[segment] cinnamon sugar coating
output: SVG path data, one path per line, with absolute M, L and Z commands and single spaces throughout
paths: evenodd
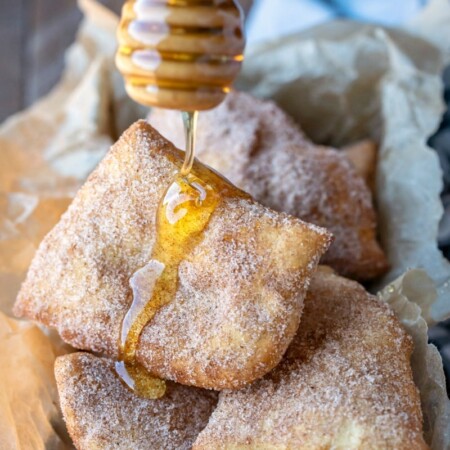
M 202 242 L 180 263 L 177 293 L 173 301 L 161 309 L 143 330 L 138 347 L 137 358 L 153 375 L 185 384 L 214 389 L 238 388 L 264 375 L 280 361 L 298 327 L 304 297 L 312 272 L 331 241 L 330 234 L 323 229 L 282 213 L 277 213 L 247 198 L 231 198 L 222 200 L 205 230 Z M 133 300 L 129 281 L 134 273 L 148 264 L 155 240 L 155 218 L 158 204 L 177 169 L 181 166 L 183 154 L 142 120 L 127 131 L 91 175 L 61 220 L 42 242 L 32 263 L 15 305 L 16 314 L 56 328 L 64 340 L 76 348 L 93 351 L 116 358 L 122 320 Z
M 319 270 L 313 279 L 307 296 L 299 330 L 280 365 L 264 378 L 239 391 L 220 393 L 218 406 L 210 418 L 208 425 L 195 442 L 193 449 L 332 449 L 383 449 L 408 450 L 428 448 L 422 437 L 422 418 L 419 395 L 413 381 L 409 360 L 412 350 L 412 342 L 388 306 L 369 294 L 358 283 L 336 276 L 331 271 Z
M 119 381 L 114 372 L 112 361 L 84 353 L 74 353 L 57 358 L 55 372 L 62 410 L 70 436 L 78 450 L 121 449 L 188 450 L 199 433 L 206 425 L 209 417 L 217 402 L 217 393 L 168 382 L 166 396 L 156 400 L 143 399 L 135 395 Z
M 220 106 L 210 111 L 199 114 L 197 151 L 198 159 L 217 170 L 239 187 L 253 196 L 256 200 L 273 209 L 286 212 L 309 222 L 325 227 L 333 233 L 335 240 L 322 261 L 334 268 L 340 273 L 354 279 L 367 280 L 378 276 L 387 270 L 387 261 L 376 239 L 376 217 L 369 188 L 343 153 L 334 149 L 317 146 L 310 142 L 288 116 L 272 102 L 259 100 L 245 93 L 231 92 Z M 184 136 L 181 120 L 175 111 L 154 109 L 149 117 L 150 123 L 177 146 L 184 149 Z

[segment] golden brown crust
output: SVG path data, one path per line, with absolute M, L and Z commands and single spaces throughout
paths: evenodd
M 373 141 L 369 139 L 365 139 L 354 143 L 345 147 L 342 149 L 346 156 L 350 161 L 359 175 L 363 178 L 373 194 L 375 193 L 376 176 L 377 156 L 378 151 L 377 144 Z
M 399 450 L 426 449 L 422 434 L 422 419 L 419 395 L 413 381 L 409 360 L 412 350 L 412 342 L 388 307 L 369 294 L 357 283 L 339 277 L 327 271 L 319 270 L 314 277 L 307 296 L 299 330 L 280 365 L 264 378 L 237 392 L 221 392 L 218 405 L 205 429 L 196 440 L 194 449 L 325 449 L 392 449 Z
M 376 239 L 376 217 L 369 189 L 343 153 L 333 149 L 313 145 L 285 113 L 272 102 L 258 100 L 247 94 L 232 92 L 218 108 L 208 112 L 202 112 L 199 117 L 197 151 L 200 160 L 216 169 L 238 186 L 249 193 L 259 202 L 278 211 L 283 211 L 330 230 L 336 238 L 322 261 L 334 267 L 340 274 L 363 280 L 375 278 L 387 270 L 387 260 Z M 182 148 L 184 144 L 182 124 L 175 111 L 153 110 L 149 120 L 166 137 Z
M 62 410 L 67 427 L 74 444 L 78 450 L 131 449 L 177 450 L 190 449 L 197 435 L 205 426 L 217 402 L 217 394 L 213 392 L 171 383 L 167 383 L 167 392 L 163 398 L 155 400 L 143 399 L 135 395 L 119 381 L 114 372 L 112 361 L 101 358 L 85 353 L 75 353 L 57 358 L 55 365 L 55 372 Z
M 180 264 L 178 290 L 174 300 L 159 311 L 143 332 L 138 350 L 138 360 L 157 376 L 187 384 L 216 389 L 237 388 L 264 375 L 278 363 L 296 332 L 300 317 L 303 300 L 311 274 L 330 241 L 330 235 L 324 230 L 284 214 L 276 213 L 249 199 L 233 198 L 222 201 L 205 230 L 203 240 Z M 134 272 L 148 263 L 152 252 L 157 205 L 182 159 L 182 154 L 142 120 L 128 130 L 91 175 L 55 228 L 44 239 L 33 261 L 15 305 L 15 313 L 56 328 L 64 340 L 75 347 L 117 357 L 121 321 L 133 299 L 129 281 Z

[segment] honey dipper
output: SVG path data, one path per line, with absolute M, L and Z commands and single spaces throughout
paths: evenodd
M 234 0 L 128 0 L 123 7 L 121 21 L 118 32 L 119 48 L 116 57 L 116 65 L 125 78 L 127 91 L 131 98 L 144 105 L 187 111 L 197 111 L 210 109 L 222 102 L 239 70 L 243 58 L 244 42 L 242 26 L 242 11 Z

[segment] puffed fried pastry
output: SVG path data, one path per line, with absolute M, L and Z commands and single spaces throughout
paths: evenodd
M 378 149 L 376 143 L 370 139 L 363 139 L 365 140 L 358 141 L 343 148 L 342 149 L 345 155 L 353 165 L 358 174 L 363 178 L 373 194 L 376 190 L 376 177 L 377 157 Z
M 331 240 L 330 234 L 323 229 L 282 213 L 277 213 L 260 205 L 247 196 L 223 198 L 211 217 L 198 245 L 185 256 L 178 268 L 178 286 L 173 300 L 159 310 L 143 329 L 137 350 L 137 361 L 156 377 L 211 389 L 238 388 L 264 375 L 280 361 L 298 327 L 304 296 L 312 273 Z M 61 220 L 42 242 L 32 263 L 15 305 L 15 313 L 57 329 L 64 340 L 76 348 L 95 352 L 117 358 L 121 323 L 132 301 L 130 279 L 136 271 L 150 267 L 152 249 L 155 242 L 155 223 L 158 204 L 183 162 L 183 153 L 164 139 L 146 122 L 140 120 L 127 131 L 91 175 Z M 196 162 L 192 173 L 208 170 Z M 145 273 L 147 278 L 155 276 L 151 270 Z
M 205 429 L 196 440 L 193 449 L 338 449 L 342 450 L 373 449 L 411 450 L 428 448 L 422 437 L 422 418 L 419 394 L 414 384 L 409 360 L 412 350 L 412 341 L 387 305 L 369 294 L 358 284 L 320 269 L 314 277 L 307 295 L 299 331 L 280 365 L 264 378 L 238 391 L 220 393 L 218 405 Z
M 335 240 L 323 259 L 323 263 L 330 265 L 343 275 L 360 280 L 367 280 L 377 277 L 387 270 L 387 260 L 376 239 L 376 217 L 370 191 L 362 178 L 348 160 L 344 152 L 315 145 L 307 139 L 296 124 L 279 108 L 273 102 L 259 100 L 245 93 L 231 92 L 221 105 L 210 111 L 199 114 L 197 149 L 198 158 L 224 175 L 236 185 L 253 196 L 256 200 L 273 209 L 285 212 L 328 229 L 334 234 Z M 149 118 L 150 123 L 177 146 L 183 148 L 184 138 L 181 120 L 174 111 L 154 109 Z
M 209 417 L 217 402 L 217 393 L 168 382 L 165 396 L 155 400 L 144 399 L 134 394 L 123 385 L 115 375 L 112 361 L 85 353 L 74 353 L 57 358 L 55 372 L 62 411 L 70 435 L 77 450 L 118 449 L 186 450 L 191 448 L 193 442 L 199 433 L 206 425 Z

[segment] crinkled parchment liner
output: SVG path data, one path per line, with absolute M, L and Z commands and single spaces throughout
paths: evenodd
M 28 322 L 13 320 L 0 312 L 0 341 L 2 350 L 0 356 L 0 448 L 6 450 L 61 450 L 71 448 L 71 443 L 61 419 L 61 414 L 59 410 L 56 383 L 54 378 L 53 367 L 56 353 L 46 335 L 36 326 Z
M 450 270 L 436 247 L 437 224 L 441 214 L 439 198 L 441 173 L 436 156 L 424 143 L 437 125 L 442 110 L 440 72 L 444 55 L 432 43 L 402 32 L 344 22 L 335 22 L 253 51 L 249 58 L 240 83 L 258 95 L 274 98 L 301 123 L 308 134 L 316 141 L 339 145 L 370 135 L 381 143 L 378 172 L 377 202 L 381 217 L 381 237 L 393 268 L 384 283 L 403 273 L 409 267 L 423 267 L 432 275 L 440 290 L 437 297 L 434 283 L 421 271 L 412 271 L 386 288 L 381 295 L 390 303 L 414 339 L 416 348 L 413 358 L 414 375 L 422 396 L 427 438 L 433 449 L 441 449 L 449 443 L 448 429 L 441 425 L 450 423 L 441 359 L 435 348 L 426 344 L 426 320 L 431 323 L 449 315 L 450 307 L 445 297 L 449 290 L 447 280 Z M 121 79 L 113 65 L 117 19 L 113 14 L 91 0 L 82 0 L 80 4 L 86 15 L 75 44 L 68 50 L 65 75 L 52 93 L 26 111 L 10 118 L 0 129 L 0 309 L 9 314 L 17 291 L 39 242 L 57 220 L 80 185 L 117 137 L 132 121 L 145 116 L 145 110 L 132 103 L 125 94 Z M 431 29 L 444 50 L 448 48 L 436 28 L 448 23 L 442 9 L 445 0 L 435 0 L 425 17 L 416 21 L 414 30 L 426 36 Z M 8 322 L 0 323 L 1 344 L 6 345 Z M 433 9 L 437 3 L 442 3 L 438 22 Z M 36 438 L 51 439 L 36 428 Z M 40 400 L 44 409 L 47 399 L 44 391 Z M 33 343 L 24 341 L 21 345 L 29 347 Z M 54 361 L 50 358 L 47 363 L 50 368 Z M 56 430 L 60 424 L 52 422 Z
M 408 272 L 384 288 L 378 295 L 383 300 L 390 305 L 408 333 L 413 337 L 414 349 L 411 362 L 414 380 L 420 392 L 422 408 L 424 419 L 424 434 L 427 442 L 433 450 L 441 450 L 450 448 L 450 401 L 448 400 L 441 356 L 433 344 L 428 344 L 427 325 L 421 313 L 421 306 L 426 309 L 433 303 L 437 295 L 433 282 L 424 271 L 415 269 Z

